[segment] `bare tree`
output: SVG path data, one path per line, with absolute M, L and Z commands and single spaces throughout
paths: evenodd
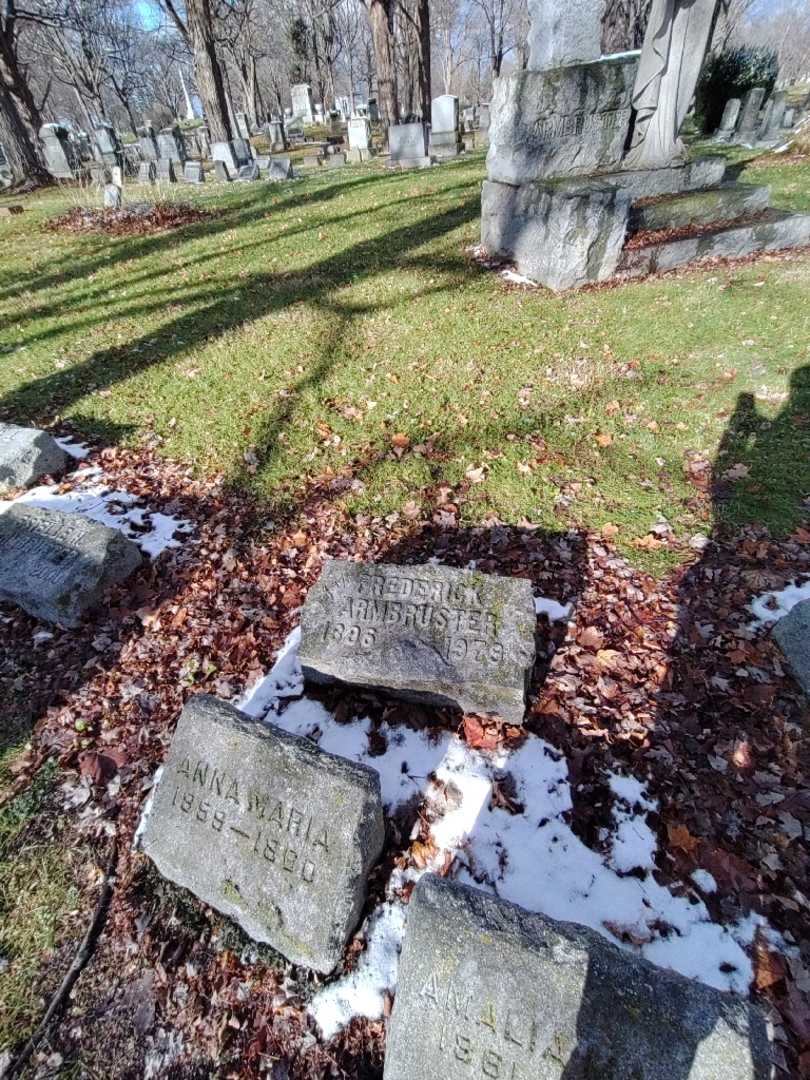
M 25 65 L 20 55 L 20 44 L 22 28 L 14 0 L 5 0 L 0 13 L 0 135 L 15 182 L 28 182 L 32 187 L 50 181 L 40 154 L 38 136 L 41 119 L 40 110 L 35 101 Z
M 194 58 L 195 80 L 198 92 L 202 101 L 212 141 L 230 141 L 233 137 L 228 101 L 217 47 L 213 12 L 210 0 L 185 0 L 185 19 L 176 0 L 160 0 L 161 4 L 173 22 L 178 32 L 188 44 Z

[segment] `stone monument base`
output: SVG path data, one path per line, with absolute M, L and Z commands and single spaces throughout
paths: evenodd
M 431 131 L 430 142 L 430 155 L 439 160 L 451 159 L 458 156 L 464 149 L 460 135 L 458 131 L 441 132 Z
M 660 272 L 704 258 L 734 257 L 810 244 L 810 215 L 771 211 L 769 188 L 723 181 L 726 165 L 722 158 L 708 158 L 654 170 L 619 170 L 587 177 L 512 185 L 489 180 L 484 183 L 482 193 L 482 244 L 490 254 L 513 260 L 520 273 L 558 292 L 615 277 L 626 278 Z

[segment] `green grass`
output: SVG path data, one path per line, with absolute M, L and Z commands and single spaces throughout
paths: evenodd
M 512 291 L 471 261 L 466 249 L 478 241 L 482 154 L 417 174 L 388 174 L 377 166 L 325 172 L 297 183 L 176 188 L 176 194 L 220 212 L 217 217 L 172 234 L 114 239 L 45 232 L 41 222 L 77 200 L 74 192 L 50 192 L 26 201 L 27 214 L 0 222 L 0 417 L 25 423 L 65 419 L 102 439 L 133 441 L 150 431 L 162 436 L 165 454 L 192 460 L 201 471 L 221 471 L 276 506 L 296 506 L 306 480 L 343 469 L 356 481 L 353 488 L 334 497 L 354 513 L 391 513 L 412 502 L 429 508 L 441 484 L 457 493 L 462 522 L 476 522 L 489 515 L 553 528 L 618 524 L 620 544 L 642 536 L 661 514 L 682 538 L 709 527 L 708 514 L 683 472 L 686 451 L 713 459 L 721 443 L 749 455 L 753 478 L 736 482 L 735 493 L 717 512 L 789 531 L 801 518 L 801 498 L 810 490 L 803 390 L 784 400 L 792 374 L 808 362 L 810 259 L 763 263 L 556 297 L 544 291 Z M 810 165 L 777 165 L 745 171 L 741 179 L 772 184 L 776 206 L 810 210 Z M 760 431 L 743 446 L 725 431 L 749 394 L 760 395 L 745 412 L 746 431 Z M 412 446 L 399 457 L 391 449 L 395 434 L 408 436 Z M 471 484 L 464 474 L 484 466 L 484 481 Z M 778 437 L 763 425 L 779 417 Z
M 70 930 L 70 918 L 78 906 L 79 896 L 68 856 L 51 828 L 52 820 L 46 812 L 55 772 L 55 763 L 44 766 L 27 790 L 0 810 L 0 958 L 4 966 L 0 979 L 0 1051 L 17 1046 L 31 1033 L 43 1014 L 43 968 L 47 965 L 51 952 Z

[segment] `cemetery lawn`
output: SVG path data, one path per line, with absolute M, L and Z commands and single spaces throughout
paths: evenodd
M 103 444 L 147 442 L 172 458 L 192 462 L 200 477 L 216 472 L 265 500 L 269 517 L 296 507 L 315 486 L 356 517 L 438 515 L 438 520 L 466 525 L 488 520 L 603 531 L 639 565 L 661 570 L 690 556 L 689 539 L 711 530 L 713 514 L 737 526 L 753 521 L 786 535 L 800 523 L 807 488 L 810 398 L 802 368 L 808 360 L 810 257 L 802 253 L 686 271 L 655 280 L 561 296 L 509 283 L 474 260 L 484 162 L 481 153 L 424 173 L 390 174 L 377 165 L 324 172 L 297 183 L 171 188 L 168 197 L 192 202 L 215 215 L 170 233 L 116 237 L 46 231 L 46 220 L 76 204 L 80 193 L 63 188 L 25 200 L 26 213 L 0 221 L 0 419 L 66 427 Z M 741 180 L 772 185 L 776 207 L 810 211 L 810 161 L 771 158 L 744 169 Z

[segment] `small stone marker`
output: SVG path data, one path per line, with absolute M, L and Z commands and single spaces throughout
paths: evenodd
M 291 179 L 293 175 L 293 169 L 290 157 L 271 157 L 268 163 L 267 170 L 267 179 L 271 181 L 281 181 Z
M 221 160 L 214 160 L 214 171 L 215 179 L 219 182 L 230 182 L 231 178 L 227 166 L 225 162 Z
M 139 166 L 137 181 L 140 184 L 155 184 L 157 173 L 156 163 L 153 159 L 148 161 L 142 161 Z
M 407 699 L 444 705 L 454 704 L 468 712 L 494 712 L 518 724 L 523 720 L 527 687 L 535 657 L 535 615 L 532 589 L 529 581 L 429 565 L 399 566 L 334 560 L 327 563 L 320 579 L 309 592 L 301 615 L 302 639 L 300 657 L 305 677 L 320 682 L 337 681 L 385 689 Z
M 244 165 L 239 168 L 237 179 L 243 182 L 250 182 L 260 180 L 260 171 L 257 162 L 251 162 L 250 164 Z
M 391 125 L 388 132 L 389 146 L 389 163 L 392 167 L 409 168 L 422 168 L 430 166 L 431 160 L 428 152 L 429 146 L 429 125 L 419 122 Z
M 68 456 L 48 433 L 38 429 L 0 423 L 0 492 L 30 486 L 46 475 L 57 476 L 66 470 L 69 460 Z
M 8 206 L 0 206 L 0 217 L 6 217 L 18 215 L 24 213 L 24 208 L 19 205 L 12 205 Z
M 114 183 L 109 183 L 104 186 L 103 193 L 103 205 L 105 209 L 120 209 L 122 205 L 122 193 L 121 188 Z
M 174 162 L 168 158 L 160 158 L 157 162 L 157 180 L 172 183 L 176 183 L 176 178 L 174 166 Z
M 16 503 L 0 515 L 0 599 L 14 603 L 35 617 L 70 627 L 79 627 L 86 612 L 98 603 L 109 585 L 122 581 L 139 566 L 142 560 L 138 547 L 116 530 L 78 515 Z
M 187 160 L 184 166 L 183 178 L 185 182 L 199 184 L 205 182 L 205 174 L 202 162 L 199 161 Z
M 780 647 L 796 680 L 800 685 L 807 696 L 810 697 L 810 601 L 804 600 L 795 605 L 788 614 L 777 621 L 772 630 L 772 635 Z
M 384 836 L 379 777 L 375 770 L 322 751 L 313 742 L 254 719 L 206 694 L 191 698 L 181 714 L 145 826 L 141 846 L 163 874 L 221 912 L 234 918 L 253 939 L 270 944 L 289 960 L 326 974 L 335 967 L 360 917 L 366 894 L 367 875 L 382 851 Z
M 384 1080 L 470 1080 L 474 1078 L 501 1080 L 687 1080 L 763 1080 L 770 1075 L 766 1022 L 758 1008 L 743 999 L 659 968 L 614 946 L 590 929 L 536 915 L 479 891 L 428 875 L 420 880 L 410 901 L 395 1004 L 387 1033 Z

